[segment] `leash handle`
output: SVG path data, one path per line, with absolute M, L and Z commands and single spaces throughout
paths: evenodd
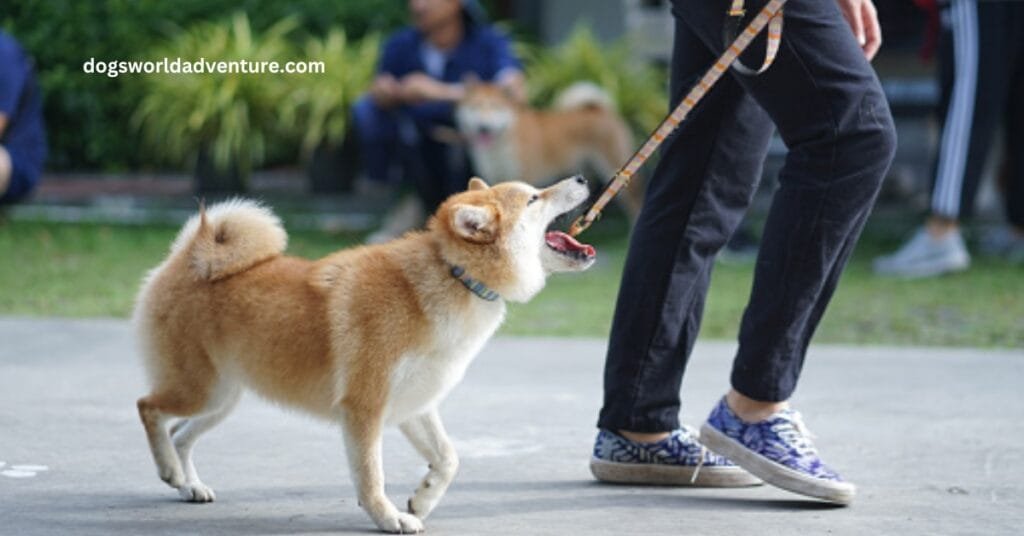
M 616 174 L 589 209 L 572 223 L 568 232 L 572 236 L 576 236 L 585 230 L 600 217 L 601 212 L 614 197 L 628 184 L 639 169 L 670 134 L 675 130 L 688 114 L 722 76 L 761 31 L 772 21 L 772 26 L 769 30 L 769 50 L 777 50 L 781 34 L 782 7 L 787 0 L 770 0 L 682 100 L 682 101 L 656 129 L 645 142 Z M 733 17 L 743 16 L 742 1 L 734 0 L 728 14 Z M 760 71 L 766 70 L 770 62 L 766 60 L 766 64 Z M 774 60 L 774 53 L 769 56 Z
M 764 60 L 761 66 L 755 69 L 746 66 L 741 60 L 737 59 L 731 66 L 739 73 L 749 76 L 756 76 L 766 71 L 773 63 L 777 55 L 780 45 L 783 22 L 783 17 L 781 12 L 771 17 L 768 27 L 768 37 Z M 727 47 L 734 42 L 741 27 L 742 19 L 745 13 L 743 6 L 744 0 L 734 0 L 723 28 L 724 37 L 723 41 Z

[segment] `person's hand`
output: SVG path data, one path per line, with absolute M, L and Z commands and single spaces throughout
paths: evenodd
M 402 78 L 400 92 L 403 102 L 414 103 L 428 101 L 456 101 L 461 98 L 462 92 L 459 86 L 442 82 L 422 73 L 416 72 Z
M 380 106 L 384 108 L 389 108 L 400 104 L 401 100 L 401 87 L 399 83 L 392 75 L 384 73 L 378 76 L 373 82 L 369 91 L 371 98 Z
M 405 76 L 401 80 L 401 93 L 403 101 L 410 103 L 435 100 L 438 91 L 437 86 L 438 82 L 425 74 L 416 72 Z
M 865 57 L 870 61 L 878 51 L 882 42 L 882 35 L 877 16 L 877 11 L 871 0 L 837 0 L 844 17 L 849 24 L 864 53 Z

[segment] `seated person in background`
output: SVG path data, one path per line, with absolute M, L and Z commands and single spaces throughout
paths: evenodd
M 376 77 L 368 94 L 355 103 L 353 112 L 355 128 L 360 141 L 365 171 L 369 180 L 384 183 L 389 182 L 397 164 L 402 178 L 414 185 L 421 203 L 406 203 L 389 217 L 381 231 L 372 235 L 369 241 L 384 241 L 422 223 L 424 210 L 429 214 L 450 194 L 464 190 L 472 174 L 464 152 L 436 138 L 438 129 L 454 128 L 454 103 L 462 97 L 462 78 L 472 76 L 503 85 L 519 100 L 524 100 L 525 92 L 521 64 L 514 54 L 508 38 L 484 22 L 482 10 L 474 0 L 409 0 L 408 4 L 413 26 L 398 31 L 389 38 L 383 48 Z
M 40 175 L 47 150 L 41 106 L 41 98 L 37 85 L 32 61 L 13 37 L 0 30 L 0 204 L 12 203 L 26 196 L 35 186 Z

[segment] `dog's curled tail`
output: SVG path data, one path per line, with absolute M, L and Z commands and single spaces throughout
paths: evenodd
M 199 277 L 208 281 L 214 281 L 235 274 L 282 253 L 287 246 L 287 235 L 279 219 L 271 210 L 252 200 L 237 198 L 212 205 L 208 209 L 202 204 L 199 213 L 193 216 L 183 227 L 171 248 L 171 256 L 182 254 L 188 255 L 191 267 Z
M 616 109 L 614 101 L 609 92 L 592 82 L 584 81 L 574 83 L 559 93 L 555 98 L 554 107 L 562 110 L 594 108 L 612 110 Z

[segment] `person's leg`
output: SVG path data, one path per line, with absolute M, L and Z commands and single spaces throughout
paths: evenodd
M 936 194 L 940 189 L 938 169 L 950 170 L 950 159 L 956 154 L 962 156 L 962 152 L 967 150 L 968 144 L 962 142 L 962 136 L 952 136 L 952 129 L 954 118 L 962 118 L 968 114 L 973 115 L 973 106 L 968 106 L 968 101 L 960 96 L 964 93 L 976 91 L 976 79 L 967 80 L 966 75 L 972 70 L 963 64 L 970 59 L 965 53 L 967 36 L 965 19 L 960 15 L 954 23 L 952 19 L 952 10 L 949 5 L 944 5 L 941 14 L 942 28 L 937 57 L 938 67 L 937 71 L 940 94 L 938 106 L 941 116 L 940 130 L 941 136 L 939 149 L 936 153 L 933 165 L 930 203 L 931 207 L 940 204 Z M 943 217 L 931 208 L 925 224 L 927 233 L 936 238 L 955 230 L 959 227 L 958 219 Z M 950 136 L 945 135 L 945 125 L 950 125 Z M 958 72 L 964 78 L 958 84 L 956 76 Z M 943 173 L 944 180 L 948 186 L 949 177 Z M 953 99 L 954 92 L 961 98 Z M 962 175 L 955 180 L 962 181 Z M 961 65 L 957 69 L 957 59 Z M 957 9 L 958 14 L 963 10 Z
M 1011 15 L 1014 25 L 1013 59 L 1007 118 L 1005 125 L 1006 149 L 1004 200 L 1007 220 L 1010 226 L 1010 244 L 1005 253 L 1011 261 L 1024 263 L 1024 153 L 1019 148 L 1024 147 L 1024 104 L 1018 96 L 1024 95 L 1024 5 L 1014 5 Z
M 1024 95 L 1024 5 L 1014 5 L 1012 15 L 1014 25 L 1011 34 L 1013 38 L 1012 48 L 1011 81 L 1008 95 L 1009 109 L 1005 126 L 1007 167 L 1005 197 L 1007 217 L 1010 223 L 1018 232 L 1024 232 L 1024 151 L 1019 150 L 1024 147 L 1024 104 L 1019 96 Z
M 773 66 L 756 78 L 731 73 L 771 117 L 789 150 L 767 220 L 755 270 L 753 289 L 740 327 L 739 344 L 731 378 L 733 392 L 727 399 L 741 401 L 753 415 L 758 408 L 776 412 L 767 421 L 752 423 L 737 416 L 729 403 L 719 403 L 701 430 L 701 442 L 768 482 L 786 489 L 840 503 L 851 501 L 855 487 L 842 481 L 819 460 L 796 413 L 780 407 L 793 393 L 803 365 L 805 351 L 873 204 L 895 151 L 895 133 L 891 115 L 879 82 L 834 1 L 790 0 L 786 5 L 782 46 Z M 721 6 L 689 0 L 685 9 L 704 25 L 694 28 L 708 46 L 721 51 Z
M 449 144 L 435 139 L 433 133 L 438 124 L 433 122 L 425 122 L 418 125 L 419 134 L 416 150 L 418 157 L 418 168 L 415 174 L 417 191 L 428 214 L 433 213 L 442 202 L 450 196 L 466 189 L 470 175 L 467 164 L 459 158 L 465 155 Z
M 791 0 L 786 6 L 783 45 L 775 64 L 761 76 L 749 77 L 732 73 L 772 118 L 789 150 L 766 223 L 749 304 L 743 318 L 732 379 L 733 387 L 748 398 L 768 402 L 785 401 L 793 393 L 803 362 L 805 351 L 874 202 L 895 151 L 895 132 L 890 111 L 878 80 L 834 2 Z M 712 43 L 718 36 L 711 31 L 706 37 Z
M 365 172 L 368 179 L 378 183 L 386 183 L 390 182 L 393 165 L 396 163 L 396 145 L 398 141 L 398 131 L 393 112 L 381 108 L 368 96 L 363 96 L 353 105 L 352 112 L 354 128 L 360 144 L 361 154 Z
M 975 0 L 954 0 L 949 9 L 953 35 L 955 81 L 941 142 L 935 182 L 932 195 L 932 214 L 946 220 L 961 221 L 970 217 L 981 177 L 997 127 L 1003 119 L 1008 100 L 1014 96 L 1009 90 L 1011 68 L 1004 53 L 1011 41 L 1011 35 L 1005 19 L 1011 6 L 998 2 L 979 2 Z M 958 106 L 957 99 L 965 102 Z
M 470 177 L 468 165 L 465 161 L 465 153 L 435 138 L 435 130 L 440 126 L 452 128 L 451 124 L 438 120 L 436 114 L 425 114 L 416 107 L 405 107 L 395 114 L 399 148 L 398 158 L 404 181 L 415 189 L 415 196 L 406 194 L 385 217 L 381 229 L 367 237 L 367 243 L 380 243 L 385 242 L 423 225 L 427 218 L 451 195 L 465 190 Z
M 353 119 L 360 139 L 365 172 L 372 183 L 399 186 L 399 201 L 383 216 L 380 228 L 366 237 L 366 242 L 372 244 L 387 242 L 423 224 L 425 220 L 423 204 L 416 195 L 403 193 L 403 184 L 419 189 L 421 168 L 418 149 L 419 136 L 413 119 L 405 108 L 386 110 L 379 107 L 368 97 L 362 97 L 353 108 Z M 400 174 L 397 178 L 393 178 L 396 171 Z
M 661 433 L 653 436 L 631 436 L 640 440 L 658 440 L 679 427 L 679 391 L 684 369 L 698 331 L 714 258 L 739 223 L 757 186 L 772 129 L 766 115 L 732 78 L 725 77 L 708 94 L 682 126 L 665 144 L 661 159 L 648 184 L 644 204 L 634 227 L 615 311 L 604 372 L 604 403 L 597 425 L 604 429 L 623 432 Z M 686 9 L 673 8 L 677 19 L 672 68 L 672 107 L 676 104 L 716 58 L 679 18 L 688 16 Z
M 999 2 L 977 2 L 973 0 L 955 0 L 943 10 L 944 27 L 940 67 L 940 84 L 943 90 L 940 105 L 944 113 L 943 128 L 936 160 L 929 215 L 924 226 L 916 232 L 908 242 L 893 254 L 881 257 L 874 264 L 879 274 L 909 277 L 927 277 L 964 269 L 969 266 L 970 258 L 960 231 L 960 223 L 970 217 L 993 137 L 1003 117 L 1007 101 L 1009 74 L 1006 51 L 1011 34 L 1005 19 L 1010 6 Z

